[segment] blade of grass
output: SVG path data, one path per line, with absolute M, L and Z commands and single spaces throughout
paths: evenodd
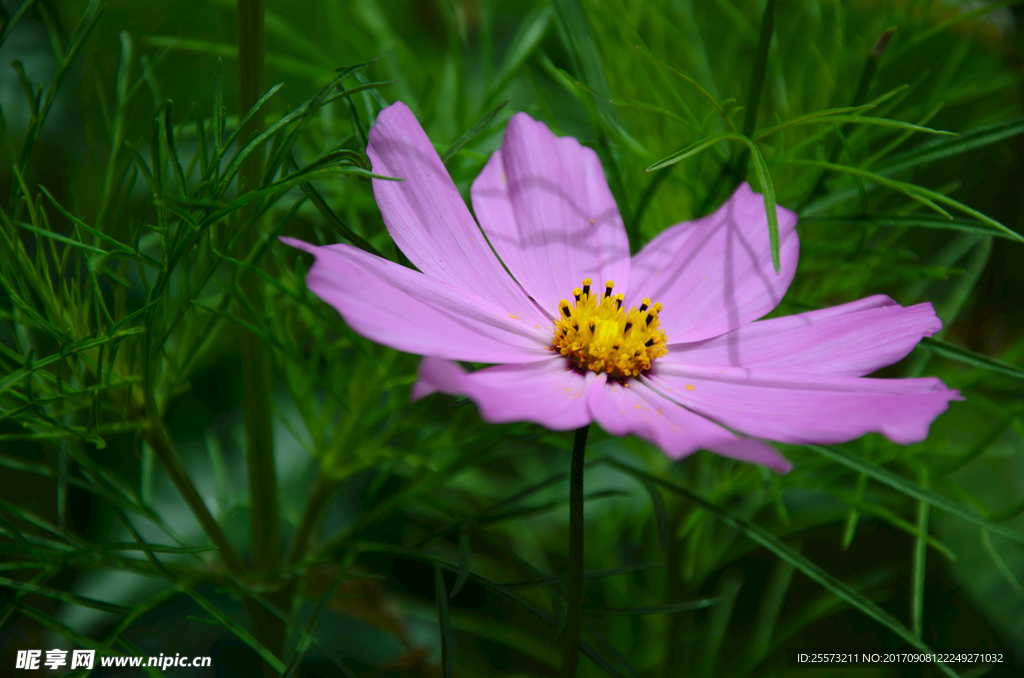
M 584 571 L 583 579 L 596 579 L 605 577 L 664 568 L 666 564 L 660 563 L 643 563 L 607 569 Z M 568 575 L 561 575 L 542 579 L 500 583 L 494 584 L 506 590 L 512 591 L 543 587 L 557 586 L 568 581 Z
M 950 230 L 976 234 L 987 235 L 1014 240 L 1020 239 L 1021 235 L 995 227 L 984 222 L 960 219 L 937 219 L 928 214 L 916 215 L 904 215 L 888 212 L 879 212 L 867 215 L 828 216 L 824 217 L 808 216 L 801 218 L 801 225 L 827 225 L 859 227 L 869 225 L 898 229 L 915 227 Z
M 780 273 L 780 244 L 774 186 L 764 158 L 756 145 L 745 136 L 733 133 L 723 133 L 710 136 L 690 146 L 668 156 L 644 170 L 648 172 L 668 167 L 696 154 L 721 140 L 728 140 L 739 141 L 748 147 L 752 155 L 757 176 L 761 184 L 769 231 L 769 236 L 773 266 L 776 273 Z
M 484 115 L 469 129 L 460 136 L 440 157 L 445 164 L 462 150 L 465 145 L 480 133 L 510 101 L 505 101 Z
M 448 604 L 448 597 L 445 586 L 443 573 L 441 567 L 434 563 L 435 599 L 438 612 L 438 622 L 441 639 L 441 670 L 444 678 L 452 678 L 455 666 L 456 656 L 456 646 L 454 632 L 452 628 Z
M 709 597 L 690 601 L 654 606 L 627 608 L 584 607 L 583 611 L 587 614 L 595 616 L 616 615 L 638 615 L 669 614 L 696 610 L 714 606 L 723 601 L 718 597 Z
M 924 338 L 919 344 L 923 349 L 948 359 L 973 367 L 998 373 L 1019 380 L 1024 380 L 1024 370 L 1017 367 L 945 341 L 932 338 Z
M 929 504 L 924 501 L 919 501 L 917 507 L 917 526 L 918 534 L 915 539 L 913 559 L 911 607 L 910 612 L 913 633 L 919 638 L 923 636 L 924 620 L 924 584 L 926 571 L 927 547 L 927 541 L 929 526 Z M 922 465 L 919 475 L 919 483 L 922 489 L 929 490 L 929 479 L 927 466 Z
M 190 597 L 215 619 L 223 627 L 257 653 L 269 665 L 280 674 L 286 672 L 286 667 L 269 649 L 259 642 L 247 631 L 233 622 L 219 610 L 217 606 L 193 590 L 187 584 L 179 583 L 176 587 Z
M 971 511 L 932 491 L 926 489 L 887 469 L 869 463 L 836 448 L 808 444 L 808 448 L 829 459 L 868 476 L 910 497 L 925 502 L 938 509 L 1015 541 L 1024 544 L 1024 535 L 1015 530 Z
M 684 487 L 631 467 L 615 460 L 608 460 L 610 465 L 633 477 L 644 478 L 701 506 L 726 524 L 737 529 L 754 542 L 766 548 L 780 558 L 789 562 L 812 580 L 855 607 L 867 616 L 891 630 L 907 643 L 921 651 L 929 654 L 933 651 L 902 624 L 873 602 L 786 545 L 764 529 L 712 503 Z M 938 668 L 951 678 L 957 678 L 957 674 L 945 663 L 937 663 Z
M 1010 119 L 965 132 L 953 139 L 942 139 L 928 142 L 892 157 L 877 171 L 892 174 L 947 158 L 1014 137 L 1024 132 L 1024 116 Z
M 457 578 L 453 586 L 449 597 L 454 598 L 465 584 L 469 577 L 470 543 L 470 537 L 469 532 L 463 532 L 459 537 L 458 564 L 458 571 Z
M 657 487 L 648 481 L 641 481 L 647 491 L 651 499 L 653 512 L 655 517 L 657 538 L 660 547 L 663 552 L 666 550 L 668 543 L 668 515 L 664 499 Z
M 732 121 L 726 113 L 721 104 L 709 91 L 702 86 L 693 78 L 644 47 L 638 45 L 634 48 L 654 60 L 660 65 L 682 79 L 696 89 L 704 98 L 708 100 L 722 118 L 730 132 L 735 133 L 739 133 Z

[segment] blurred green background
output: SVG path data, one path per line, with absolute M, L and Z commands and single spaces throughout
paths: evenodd
M 39 0 L 0 45 L 0 101 L 5 129 L 0 169 L 9 244 L 19 239 L 38 272 L 68 251 L 73 269 L 29 282 L 6 244 L 0 358 L 1 661 L 7 675 L 17 649 L 85 646 L 86 639 L 118 653 L 213 655 L 213 669 L 169 669 L 164 675 L 253 676 L 262 670 L 245 591 L 260 591 L 287 613 L 283 661 L 305 676 L 442 676 L 453 657 L 455 676 L 559 676 L 560 582 L 519 589 L 494 584 L 548 579 L 566 571 L 568 436 L 527 425 L 491 426 L 442 395 L 408 405 L 417 361 L 351 335 L 333 310 L 303 292 L 304 258 L 272 241 L 254 266 L 265 278 L 236 263 L 250 251 L 229 237 L 245 220 L 229 210 L 171 275 L 148 329 L 167 328 L 159 348 L 129 336 L 106 356 L 122 386 L 102 389 L 103 351 L 12 380 L 44 356 L 62 355 L 66 344 L 143 322 L 154 271 L 133 261 L 109 273 L 74 242 L 107 248 L 55 207 L 164 263 L 184 219 L 207 208 L 201 182 L 212 148 L 219 57 L 227 135 L 238 125 L 237 18 L 233 1 L 107 2 L 76 58 L 60 68 L 86 3 Z M 937 652 L 987 648 L 1005 652 L 1004 666 L 954 669 L 970 676 L 1024 676 L 1024 432 L 1022 243 L 976 216 L 954 208 L 952 222 L 880 182 L 792 161 L 834 162 L 931 189 L 1019 233 L 1024 213 L 1022 3 L 778 0 L 767 62 L 758 60 L 764 0 L 519 0 L 267 0 L 263 89 L 284 85 L 262 108 L 266 125 L 307 104 L 347 66 L 377 60 L 343 79 L 343 87 L 385 83 L 312 107 L 290 149 L 301 168 L 340 148 L 363 153 L 365 131 L 385 103 L 405 101 L 441 152 L 486 121 L 446 164 L 464 196 L 515 111 L 523 110 L 598 150 L 636 247 L 670 225 L 705 213 L 724 197 L 723 168 L 739 162 L 741 147 L 723 141 L 665 171 L 644 173 L 655 161 L 747 119 L 752 78 L 764 76 L 754 130 L 821 110 L 882 101 L 863 114 L 957 132 L 959 139 L 837 119 L 790 127 L 760 142 L 779 203 L 800 211 L 801 264 L 780 315 L 884 292 L 905 304 L 932 300 L 945 324 L 940 346 L 920 349 L 881 376 L 937 375 L 968 398 L 937 420 L 927 443 L 903 448 L 874 435 L 842 447 L 847 454 L 1019 535 L 1000 535 L 809 449 L 780 445 L 796 469 L 782 478 L 702 452 L 676 465 L 646 443 L 592 432 L 588 459 L 617 459 L 690 490 L 762 530 L 867 599 Z M 723 524 L 682 493 L 648 487 L 606 463 L 587 470 L 586 569 L 620 571 L 587 581 L 584 638 L 605 664 L 583 659 L 581 676 L 940 676 L 935 667 L 797 667 L 793 649 L 911 649 L 895 631 L 750 537 L 750 529 Z M 254 325 L 272 364 L 275 468 L 283 545 L 316 513 L 309 550 L 286 570 L 229 576 L 215 553 L 158 553 L 163 572 L 142 554 L 96 546 L 132 542 L 125 511 L 144 542 L 203 546 L 207 538 L 150 447 L 158 416 L 206 506 L 247 562 L 250 549 L 240 338 Z M 335 223 L 295 184 L 263 196 L 257 230 L 320 242 L 342 241 L 341 224 L 396 261 L 366 178 L 350 173 L 312 179 Z M 55 239 L 27 229 L 18 173 Z M 45 121 L 37 123 L 29 100 L 63 73 Z M 15 300 L 16 279 L 33 290 L 17 294 L 64 334 L 54 339 Z M 710 598 L 719 602 L 699 609 L 640 609 Z M 459 588 L 441 625 L 435 597 Z M 58 394 L 53 377 L 65 371 L 79 395 Z M 230 180 L 212 201 L 228 206 L 240 188 Z M 94 601 L 138 610 L 124 629 L 122 618 Z M 167 196 L 156 195 L 142 167 L 166 183 Z M 251 278 L 254 303 L 230 291 Z M 32 129 L 39 138 L 25 162 L 18 158 Z M 153 382 L 142 380 L 146 351 L 152 351 Z M 169 156 L 175 148 L 183 167 L 184 191 Z M 154 408 L 143 405 L 145 384 L 155 382 Z M 113 323 L 91 305 L 108 299 Z M 307 626 L 316 641 L 298 653 Z M 208 310 L 226 299 L 222 322 Z M 433 563 L 446 563 L 440 590 Z M 876 41 L 897 26 L 883 50 Z

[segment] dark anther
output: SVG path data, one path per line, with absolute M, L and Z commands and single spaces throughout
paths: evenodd
M 616 299 L 617 306 L 618 307 L 616 308 L 620 310 L 622 306 L 622 299 Z
M 639 309 L 639 310 L 641 313 L 645 311 L 648 307 L 647 304 L 642 303 Z
M 655 342 L 656 341 L 652 338 L 645 342 L 645 346 L 649 347 L 653 345 Z
M 646 322 L 647 326 L 649 326 L 655 317 L 653 314 L 648 314 L 646 317 Z
M 561 307 L 561 309 L 566 318 L 571 318 L 571 313 L 569 309 L 568 305 L 565 305 Z
M 588 284 L 584 284 L 583 289 L 583 294 L 584 294 L 589 296 L 590 292 L 590 285 Z
M 577 303 L 580 302 L 581 297 L 580 296 L 579 294 L 574 294 L 574 298 Z
M 630 330 L 632 326 L 632 322 L 627 322 L 625 325 L 623 333 L 625 333 L 624 334 Z
M 613 289 L 613 288 L 609 286 L 605 288 L 605 292 L 604 296 L 606 297 L 610 297 Z

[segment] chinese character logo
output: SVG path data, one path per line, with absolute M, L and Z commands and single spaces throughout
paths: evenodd
M 81 668 L 92 669 L 94 664 L 95 650 L 73 650 L 72 655 L 71 669 Z
M 45 664 L 46 668 L 53 670 L 66 664 L 67 651 L 65 650 L 54 649 L 46 651 L 46 659 Z
M 16 669 L 38 669 L 40 666 L 40 659 L 42 652 L 41 650 L 20 650 L 17 652 L 16 663 Z

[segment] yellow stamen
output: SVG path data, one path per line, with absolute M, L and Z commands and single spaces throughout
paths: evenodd
M 665 332 L 660 329 L 658 317 L 662 307 L 660 303 L 651 305 L 650 299 L 643 299 L 641 307 L 622 310 L 624 294 L 613 295 L 614 281 L 607 281 L 603 293 L 591 293 L 591 278 L 586 278 L 582 287 L 573 290 L 573 303 L 564 299 L 559 302 L 559 313 L 551 349 L 562 354 L 578 369 L 608 374 L 611 378 L 621 380 L 639 375 L 649 369 L 653 360 L 667 353 Z

